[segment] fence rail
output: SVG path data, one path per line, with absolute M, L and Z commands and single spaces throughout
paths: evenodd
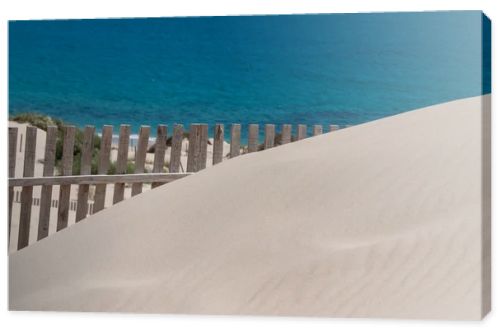
M 15 177 L 17 148 L 18 144 L 22 153 L 23 139 L 16 127 L 9 128 L 9 241 L 12 227 L 13 202 L 19 202 L 20 206 L 17 250 L 29 245 L 32 217 L 32 206 L 39 206 L 37 241 L 48 236 L 51 210 L 57 210 L 57 231 L 67 228 L 69 220 L 69 211 L 76 211 L 75 223 L 105 208 L 106 190 L 107 186 L 113 184 L 112 204 L 124 201 L 125 185 L 131 183 L 131 197 L 142 193 L 144 183 L 151 183 L 152 188 L 190 175 L 207 167 L 207 160 L 209 129 L 207 124 L 191 124 L 189 128 L 186 166 L 181 165 L 181 156 L 183 147 L 184 129 L 182 125 L 174 125 L 172 137 L 168 137 L 168 126 L 159 124 L 157 128 L 152 173 L 146 173 L 145 165 L 151 131 L 149 126 L 141 126 L 135 152 L 134 164 L 135 174 L 127 174 L 130 139 L 130 125 L 120 125 L 116 161 L 116 174 L 108 176 L 112 147 L 113 126 L 106 125 L 102 128 L 99 153 L 97 159 L 97 175 L 91 175 L 91 165 L 94 146 L 95 126 L 86 126 L 83 130 L 83 137 L 80 149 L 80 168 L 79 175 L 73 175 L 73 165 L 76 129 L 74 126 L 65 126 L 63 130 L 62 143 L 62 156 L 59 168 L 60 176 L 55 176 L 56 154 L 58 135 L 58 127 L 52 126 L 47 127 L 44 151 L 42 176 L 35 176 L 37 129 L 32 126 L 27 126 L 25 135 L 22 177 Z M 264 129 L 264 141 L 259 143 L 259 124 L 249 124 L 246 144 L 241 142 L 241 124 L 232 124 L 230 128 L 229 154 L 224 155 L 224 124 L 215 124 L 212 130 L 212 153 L 211 162 L 213 166 L 228 158 L 233 158 L 243 154 L 269 149 L 277 145 L 284 145 L 307 137 L 307 126 L 302 124 L 296 125 L 296 136 L 292 135 L 292 125 L 284 124 L 279 128 L 272 124 L 265 124 Z M 312 136 L 323 134 L 323 126 L 315 125 L 312 128 Z M 170 149 L 168 173 L 163 172 L 168 145 Z M 76 200 L 71 199 L 71 186 L 79 187 Z M 33 198 L 33 187 L 41 187 L 40 198 Z M 58 200 L 52 198 L 54 185 L 59 187 Z M 95 187 L 93 202 L 89 200 L 90 186 Z M 20 201 L 15 191 L 15 187 L 22 187 Z M 340 128 L 331 124 L 326 131 L 333 131 Z
M 190 175 L 194 173 L 141 173 L 139 174 L 104 175 L 86 175 L 64 176 L 42 177 L 37 177 L 15 178 L 9 179 L 9 187 L 15 187 L 40 186 L 67 185 L 94 185 L 116 183 L 139 183 L 162 182 L 170 182 Z

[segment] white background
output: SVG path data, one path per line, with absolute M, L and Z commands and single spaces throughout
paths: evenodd
M 276 1 L 230 1 L 216 0 L 208 1 L 178 0 L 169 2 L 147 0 L 133 1 L 77 0 L 2 0 L 0 6 L 0 91 L 1 125 L 0 149 L 3 157 L 0 167 L 0 213 L 3 234 L 0 238 L 0 248 L 5 250 L 0 266 L 0 324 L 3 333 L 77 333 L 104 332 L 112 333 L 163 332 L 217 332 L 240 333 L 283 332 L 287 333 L 306 332 L 314 333 L 319 332 L 360 333 L 368 331 L 372 333 L 449 333 L 477 332 L 500 333 L 499 291 L 496 286 L 500 262 L 499 247 L 496 247 L 498 230 L 493 223 L 493 310 L 483 322 L 455 322 L 345 319 L 208 316 L 141 315 L 111 314 L 51 313 L 7 312 L 7 247 L 6 243 L 7 217 L 7 117 L 8 113 L 7 90 L 8 80 L 7 21 L 15 19 L 87 18 L 126 17 L 193 16 L 226 15 L 357 12 L 407 11 L 476 9 L 483 10 L 493 20 L 493 56 L 499 37 L 495 23 L 500 22 L 499 0 L 412 1 L 362 0 L 322 1 L 318 0 L 300 1 L 288 0 Z M 498 145 L 499 118 L 493 113 L 493 200 L 499 189 L 499 184 L 495 171 L 498 161 L 498 155 L 494 153 Z M 499 207 L 494 199 L 493 204 L 493 221 L 495 223 Z M 499 74 L 493 67 L 493 79 L 497 78 Z M 493 95 L 493 108 L 497 102 Z M 495 91 L 495 80 L 493 80 L 493 91 Z

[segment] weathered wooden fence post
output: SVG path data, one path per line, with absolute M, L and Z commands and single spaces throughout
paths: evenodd
M 265 134 L 264 149 L 268 149 L 274 147 L 275 143 L 275 125 L 273 124 L 266 124 L 265 127 Z
M 120 130 L 118 152 L 116 164 L 116 174 L 126 174 L 127 170 L 128 156 L 129 149 L 130 131 L 130 125 L 121 125 Z M 113 205 L 123 200 L 124 198 L 125 183 L 115 183 L 114 188 L 113 201 Z
M 201 135 L 200 124 L 190 124 L 189 139 L 188 156 L 187 161 L 187 167 L 186 172 L 196 172 L 199 163 L 198 161 L 200 158 L 200 137 Z
M 189 148 L 187 164 L 187 172 L 196 172 L 205 168 L 206 167 L 207 151 L 208 132 L 208 128 L 207 124 L 192 124 L 190 128 L 189 139 Z
M 216 124 L 214 128 L 213 154 L 212 160 L 212 164 L 215 165 L 221 162 L 222 162 L 223 156 L 224 133 L 224 125 L 222 124 Z
M 199 142 L 200 150 L 200 158 L 198 161 L 197 172 L 206 168 L 207 157 L 208 141 L 208 125 L 206 124 L 200 124 L 200 144 Z
M 321 135 L 323 131 L 323 129 L 322 125 L 314 125 L 313 130 L 313 136 Z
M 93 148 L 93 143 L 95 130 L 93 126 L 86 126 L 84 130 L 83 144 L 81 156 L 80 171 L 80 175 L 91 175 L 91 167 Z M 90 186 L 87 184 L 83 185 L 79 185 L 78 188 L 77 206 L 76 211 L 76 217 L 75 222 L 78 222 L 86 217 L 88 212 L 88 198 Z
M 330 125 L 329 127 L 329 131 L 331 132 L 335 131 L 339 129 L 339 126 L 337 125 Z
M 43 185 L 41 191 L 39 218 L 37 240 L 40 240 L 48 236 L 50 217 L 50 212 L 52 196 L 52 185 Z M 56 144 L 58 132 L 58 128 L 55 126 L 48 126 L 47 129 L 44 158 L 43 176 L 54 176 L 54 171 L 56 148 Z
M 289 124 L 283 124 L 282 126 L 281 141 L 281 145 L 287 144 L 290 143 L 292 138 L 291 139 L 292 126 Z
M 157 129 L 157 133 L 155 145 L 155 150 L 153 166 L 153 173 L 162 173 L 165 162 L 166 143 L 167 139 L 167 125 L 158 125 Z M 163 183 L 153 182 L 151 187 L 154 188 L 162 184 Z
M 21 208 L 19 225 L 18 244 L 18 250 L 28 246 L 29 242 L 30 226 L 32 203 L 33 186 L 23 186 L 21 194 Z M 25 151 L 24 160 L 23 177 L 33 177 L 34 173 L 36 146 L 37 128 L 32 126 L 27 126 L 26 130 Z
M 299 124 L 297 127 L 297 140 L 301 140 L 306 138 L 307 136 L 307 126 L 302 124 Z
M 259 143 L 259 125 L 257 124 L 250 124 L 248 128 L 248 153 L 257 152 Z
M 240 155 L 240 143 L 241 129 L 241 125 L 239 124 L 232 124 L 231 129 L 230 151 L 230 158 L 232 158 L 236 157 Z
M 61 174 L 64 176 L 68 176 L 72 175 L 73 159 L 76 127 L 72 126 L 64 126 L 64 137 L 63 148 L 62 165 Z M 68 224 L 69 210 L 70 202 L 71 184 L 65 185 L 60 185 L 59 201 L 58 206 L 58 210 L 57 231 L 66 228 Z
M 140 174 L 144 172 L 144 169 L 149 140 L 150 130 L 150 126 L 141 126 L 139 136 L 135 158 L 135 173 Z M 142 183 L 133 183 L 132 186 L 131 195 L 134 196 L 141 193 L 143 185 Z
M 181 124 L 177 124 L 174 126 L 174 130 L 172 138 L 170 159 L 169 170 L 170 173 L 178 173 L 181 169 L 181 159 L 182 143 L 184 134 L 183 125 Z
M 98 174 L 107 174 L 109 169 L 110 163 L 110 155 L 112 140 L 113 127 L 109 125 L 104 125 L 102 131 L 98 165 Z M 93 213 L 95 213 L 105 208 L 106 184 L 100 184 L 96 185 L 94 198 Z
M 15 178 L 16 155 L 18 128 L 16 127 L 9 127 L 9 178 Z M 8 245 L 10 241 L 11 222 L 12 218 L 12 210 L 14 195 L 13 187 L 9 187 L 9 210 L 8 215 L 9 213 L 8 222 Z

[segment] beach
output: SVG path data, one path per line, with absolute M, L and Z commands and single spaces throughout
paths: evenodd
M 478 320 L 489 312 L 489 288 L 487 283 L 489 234 L 483 214 L 484 202 L 490 200 L 484 189 L 490 181 L 484 177 L 484 124 L 491 96 L 487 95 L 453 101 L 403 113 L 255 153 L 243 155 L 119 203 L 9 256 L 9 310 L 77 311 L 347 317 L 361 317 Z

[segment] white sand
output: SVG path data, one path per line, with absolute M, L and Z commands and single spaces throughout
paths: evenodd
M 482 309 L 481 250 L 481 98 L 470 98 L 406 113 L 261 152 L 241 156 L 186 178 L 155 189 L 90 217 L 86 220 L 10 256 L 10 310 L 58 310 L 315 316 L 480 319 L 489 309 Z

